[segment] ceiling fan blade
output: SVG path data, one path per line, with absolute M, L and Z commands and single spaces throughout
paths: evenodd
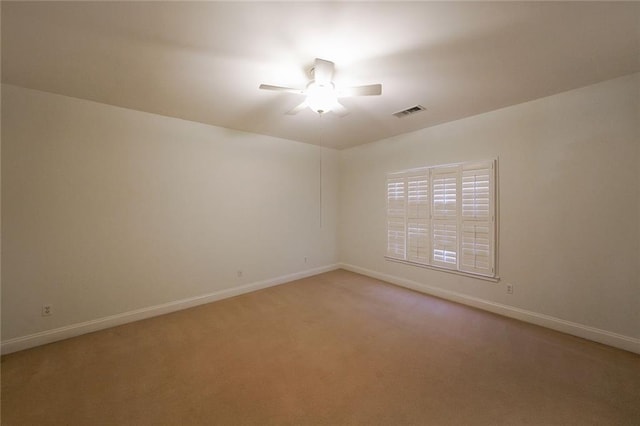
M 297 94 L 304 94 L 304 90 L 302 89 L 297 89 L 285 87 L 270 85 L 265 84 L 261 84 L 258 89 L 276 91 L 292 93 Z
M 337 102 L 336 103 L 332 108 L 331 111 L 332 112 L 341 117 L 343 117 L 350 113 L 349 112 L 344 106 Z
M 313 77 L 316 83 L 323 85 L 331 83 L 332 81 L 334 70 L 334 64 L 333 62 L 317 58 L 316 57 L 313 72 Z
M 306 100 L 304 101 L 294 108 L 286 113 L 288 115 L 293 115 L 297 114 L 303 110 L 308 107 Z
M 368 85 L 345 88 L 337 89 L 337 97 L 363 96 L 371 96 L 380 95 L 382 92 L 382 84 L 374 84 L 372 85 Z

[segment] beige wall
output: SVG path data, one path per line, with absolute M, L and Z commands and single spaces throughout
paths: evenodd
M 235 288 L 340 262 L 390 277 L 417 282 L 493 306 L 506 306 L 637 339 L 640 335 L 640 85 L 640 73 L 569 92 L 339 152 L 300 143 L 209 126 L 6 85 L 2 89 L 2 339 L 6 341 L 174 301 Z M 499 157 L 500 221 L 499 284 L 385 261 L 385 173 L 408 167 Z M 39 315 L 42 304 L 52 304 L 55 312 L 50 318 Z M 505 283 L 514 284 L 514 295 L 506 295 Z M 320 200 L 320 165 L 322 158 L 322 206 Z
M 2 92 L 2 249 L 2 336 L 5 340 L 235 287 L 336 263 L 337 152 L 301 143 L 240 132 L 6 85 Z M 41 317 L 42 304 L 53 304 L 53 316 Z M 320 224 L 320 166 L 322 159 L 322 228 Z M 238 279 L 237 270 L 243 270 L 243 277 Z
M 340 152 L 341 164 L 340 221 L 340 262 L 370 271 L 419 283 L 492 304 L 504 305 L 634 338 L 640 337 L 640 161 L 639 100 L 640 74 L 625 77 L 347 150 Z M 499 273 L 503 281 L 496 283 L 385 261 L 385 173 L 420 166 L 492 158 L 499 157 Z M 514 284 L 514 295 L 506 295 L 505 283 Z

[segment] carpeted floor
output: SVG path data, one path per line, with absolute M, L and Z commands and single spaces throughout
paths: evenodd
M 640 425 L 640 359 L 638 355 L 420 294 L 360 275 L 340 270 L 237 297 L 4 356 L 2 360 L 2 425 L 349 425 Z

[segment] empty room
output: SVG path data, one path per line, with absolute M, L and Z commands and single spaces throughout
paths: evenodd
M 640 425 L 640 2 L 248 2 L 1 1 L 1 425 Z

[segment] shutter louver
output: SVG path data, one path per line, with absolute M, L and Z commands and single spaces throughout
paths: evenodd
M 406 179 L 402 176 L 389 176 L 387 179 L 387 255 L 399 259 L 405 259 L 406 253 Z
M 387 224 L 388 230 L 388 236 L 387 255 L 394 258 L 405 259 L 405 235 L 406 233 L 404 219 L 400 218 L 388 218 Z
M 432 221 L 432 264 L 452 269 L 457 269 L 458 255 L 458 228 L 457 224 L 458 206 L 457 196 L 458 184 L 458 167 L 433 168 L 432 177 L 432 196 L 433 200 Z
M 428 171 L 426 170 L 421 173 L 413 175 L 409 175 L 407 179 L 408 192 L 407 207 L 407 235 L 408 239 L 407 244 L 407 259 L 413 261 L 421 263 L 428 263 L 429 259 L 429 200 Z
M 387 215 L 395 217 L 405 217 L 405 181 L 404 177 L 390 177 L 387 181 Z
M 433 209 L 433 214 L 434 218 L 443 219 L 455 219 L 457 216 L 457 169 L 446 168 L 446 171 L 434 170 L 432 177 Z
M 490 214 L 490 168 L 485 166 L 485 168 L 475 169 L 471 169 L 463 168 L 462 175 L 462 214 L 463 218 L 484 219 L 488 219 Z
M 490 264 L 490 249 L 489 226 L 486 224 L 473 223 L 470 221 L 464 221 L 463 226 L 462 237 L 461 270 L 473 272 L 482 272 L 486 273 L 491 271 Z
M 460 270 L 486 275 L 493 275 L 493 213 L 492 209 L 493 199 L 493 163 L 480 163 L 478 164 L 464 164 L 462 170 L 462 212 L 461 255 Z
M 455 268 L 457 265 L 457 225 L 455 222 L 445 221 L 434 221 L 433 226 L 433 263 L 442 266 L 449 268 Z

